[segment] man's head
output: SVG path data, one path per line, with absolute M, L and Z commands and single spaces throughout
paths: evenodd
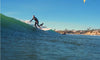
M 33 15 L 33 19 L 35 16 L 36 15 Z

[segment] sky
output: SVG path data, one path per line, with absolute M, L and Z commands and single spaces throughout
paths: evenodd
M 100 0 L 86 0 L 85 4 L 83 1 L 84 0 L 1 0 L 1 6 L 0 13 L 4 14 L 4 15 L 15 18 L 21 20 L 31 20 L 33 15 L 35 15 L 38 19 L 40 24 L 41 23 L 43 22 L 45 27 L 46 25 L 49 29 L 50 28 L 58 30 L 62 30 L 66 29 L 71 30 L 84 30 L 90 27 L 92 28 L 90 29 L 100 29 Z

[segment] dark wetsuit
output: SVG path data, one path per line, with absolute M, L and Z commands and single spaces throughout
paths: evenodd
M 32 22 L 30 21 L 35 20 L 35 27 L 39 26 L 37 27 L 41 27 L 39 25 L 39 22 L 37 18 L 35 17 L 34 17 L 29 21 Z M 36 25 L 37 25 L 37 26 L 36 26 Z

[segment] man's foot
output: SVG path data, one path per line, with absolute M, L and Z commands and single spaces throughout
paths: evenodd
M 41 26 L 40 29 L 42 29 Z
M 44 23 L 43 23 L 41 24 L 39 25 L 42 26 L 43 26 Z

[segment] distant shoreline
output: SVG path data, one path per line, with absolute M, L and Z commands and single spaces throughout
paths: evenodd
M 100 29 L 96 29 L 94 30 L 76 30 L 78 31 L 72 30 L 59 30 L 54 32 L 56 32 L 62 34 L 71 34 L 84 35 L 99 35 L 100 37 Z
M 61 34 L 64 35 L 85 35 L 83 34 Z M 89 36 L 100 36 L 100 35 L 86 35 Z

